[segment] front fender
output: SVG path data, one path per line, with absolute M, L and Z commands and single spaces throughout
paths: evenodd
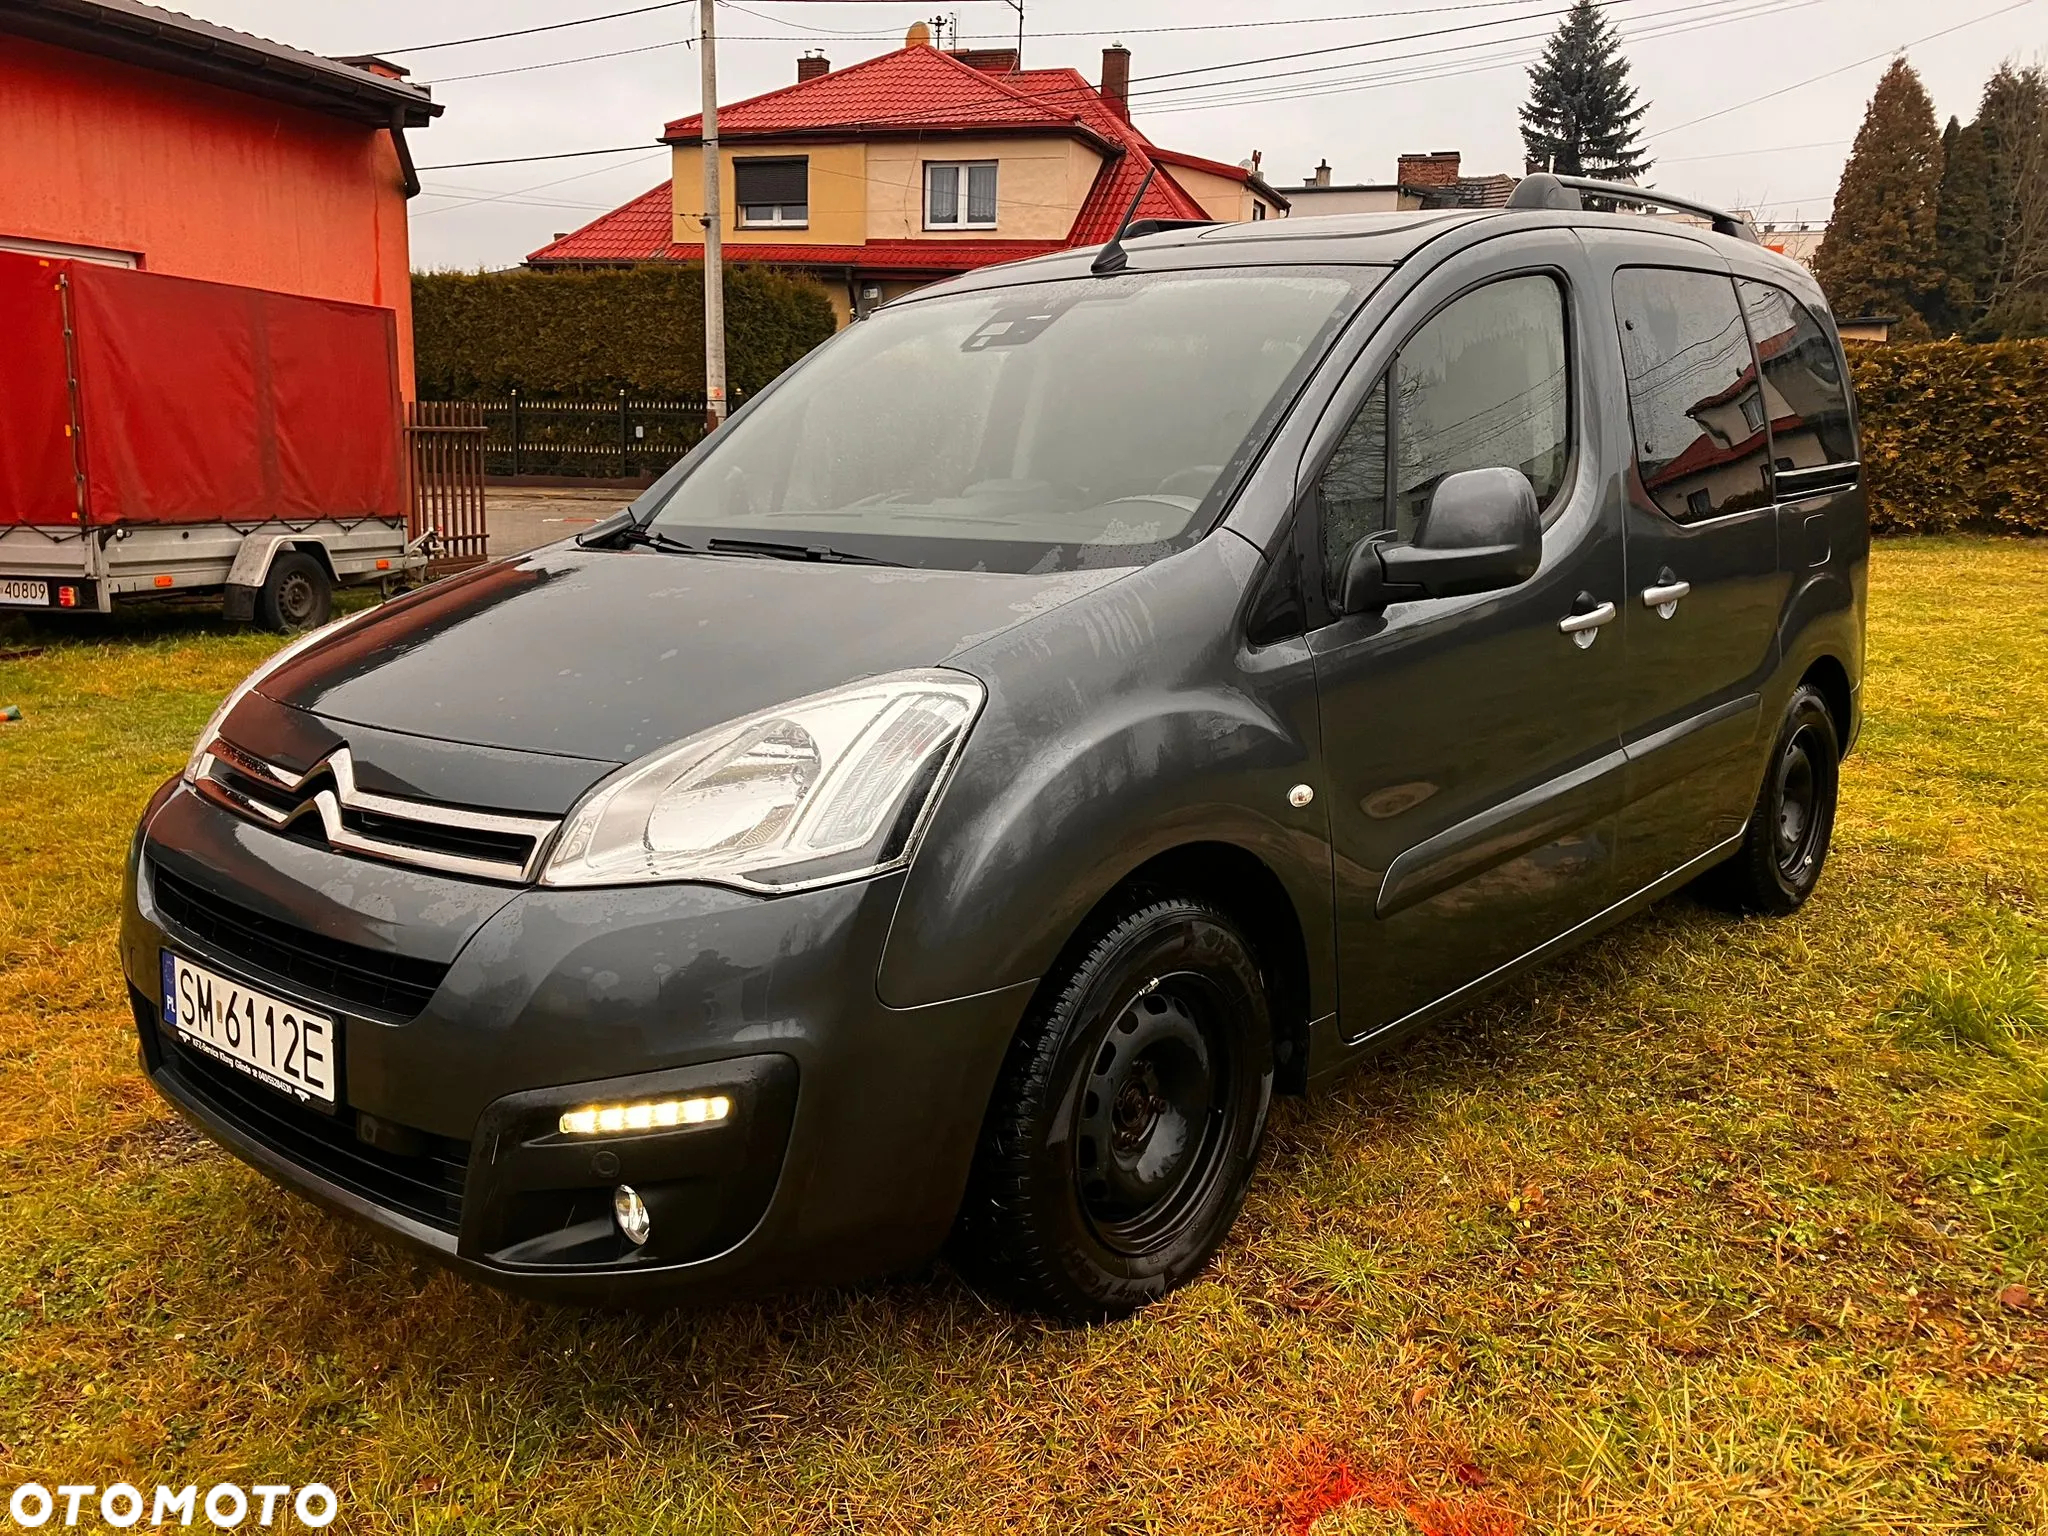
M 1289 789 L 1318 782 L 1320 747 L 1311 659 L 1298 641 L 1248 651 L 1238 638 L 1241 598 L 1262 567 L 1258 554 L 1232 534 L 1221 534 L 949 661 L 985 682 L 990 698 L 905 884 L 877 980 L 882 1000 L 896 1008 L 967 995 L 1041 977 L 1091 908 L 1133 870 L 1162 853 L 1194 843 L 1224 843 L 1258 857 L 1287 889 L 1309 956 L 1311 1017 L 1334 1006 L 1330 855 L 1324 806 L 1292 807 Z

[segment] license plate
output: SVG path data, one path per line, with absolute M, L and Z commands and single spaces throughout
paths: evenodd
M 163 1017 L 184 1043 L 296 1098 L 330 1109 L 335 1103 L 336 1022 L 329 1017 L 263 993 L 210 970 L 166 949 L 162 952 Z
M 47 581 L 40 579 L 0 578 L 0 605 L 44 607 L 49 607 L 49 587 Z

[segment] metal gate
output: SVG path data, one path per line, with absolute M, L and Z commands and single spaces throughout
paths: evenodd
M 489 555 L 483 468 L 487 431 L 481 404 L 458 401 L 418 401 L 408 404 L 407 429 L 412 484 L 410 530 L 413 539 L 431 530 L 435 535 L 430 573 L 438 576 L 482 563 Z

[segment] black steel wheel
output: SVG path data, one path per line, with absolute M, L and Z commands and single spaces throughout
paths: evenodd
M 1242 1202 L 1262 1136 L 1272 1087 L 1271 1025 L 1264 981 L 1252 947 L 1228 916 L 1200 901 L 1163 896 L 1134 906 L 1102 930 L 1079 959 L 1048 983 L 1013 1045 L 989 1111 L 957 1232 L 956 1251 L 970 1278 L 1026 1307 L 1071 1322 L 1122 1316 L 1197 1275 L 1224 1240 Z
M 1839 739 L 1832 714 L 1823 696 L 1810 685 L 1801 685 L 1790 700 L 1774 742 L 1757 801 L 1737 854 L 1710 874 L 1705 891 L 1740 911 L 1785 916 L 1800 907 L 1816 887 L 1828 853 L 1839 788 Z
M 279 633 L 296 633 L 315 628 L 327 622 L 332 612 L 332 587 L 324 567 L 316 558 L 298 549 L 277 552 L 256 601 L 256 621 L 262 628 Z

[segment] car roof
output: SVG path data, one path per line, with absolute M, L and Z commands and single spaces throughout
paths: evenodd
M 1463 209 L 1315 215 L 1273 220 L 1186 226 L 1133 236 L 1125 242 L 1131 271 L 1241 268 L 1257 266 L 1397 266 L 1443 238 L 1483 226 L 1488 235 L 1547 229 L 1606 228 L 1667 237 L 1754 263 L 1759 257 L 1803 280 L 1808 276 L 1797 264 L 1757 245 L 1690 224 L 1636 214 L 1546 209 Z M 944 294 L 1085 276 L 1101 247 L 1086 247 L 975 270 L 920 289 L 893 302 L 906 303 Z

